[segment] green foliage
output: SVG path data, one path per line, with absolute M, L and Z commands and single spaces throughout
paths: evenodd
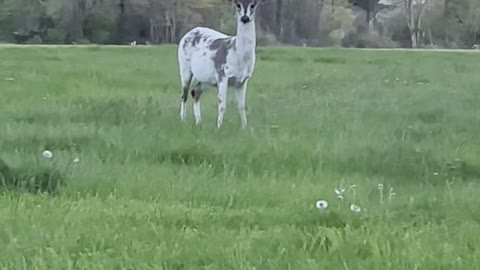
M 66 36 L 66 32 L 61 28 L 52 28 L 48 29 L 47 33 L 43 39 L 42 39 L 44 43 L 49 44 L 63 44 L 65 41 Z
M 118 23 L 117 20 L 119 13 L 118 9 L 114 9 L 109 5 L 104 5 L 99 7 L 91 14 L 87 17 L 84 23 L 84 33 L 87 39 L 93 43 L 102 44 L 106 43 L 111 42 L 112 38 L 112 34 L 116 31 Z
M 236 31 L 236 20 L 232 19 L 235 15 L 234 14 L 234 10 L 229 6 L 231 5 L 227 5 L 222 9 L 220 9 L 222 15 L 220 21 L 219 30 L 226 33 L 230 35 L 235 35 Z
M 63 188 L 65 184 L 65 178 L 58 170 L 47 167 L 38 167 L 38 165 L 31 165 L 27 167 L 19 168 L 11 168 L 2 160 L 0 160 L 0 190 L 7 191 L 41 193 L 58 194 L 61 188 Z

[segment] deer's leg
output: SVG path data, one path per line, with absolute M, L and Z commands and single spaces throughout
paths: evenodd
M 181 102 L 180 116 L 182 121 L 184 121 L 186 118 L 186 113 L 187 113 L 186 109 L 186 105 L 188 94 L 188 86 L 184 86 L 182 89 Z
M 193 76 L 193 75 L 189 69 L 183 68 L 181 70 L 181 77 L 182 89 L 181 100 L 180 117 L 183 122 L 186 118 L 187 111 L 186 108 L 186 104 L 188 96 L 188 92 Z
M 223 81 L 218 82 L 218 111 L 217 126 L 219 129 L 222 125 L 226 109 L 227 99 L 227 95 L 228 83 L 226 79 L 222 80 Z
M 247 126 L 246 107 L 246 99 L 247 81 L 245 81 L 242 86 L 236 88 L 236 99 L 240 116 L 241 124 L 242 128 L 244 128 Z
M 195 122 L 198 126 L 199 123 L 200 125 L 201 119 L 200 98 L 203 92 L 202 88 L 201 90 L 201 85 L 202 84 L 198 83 L 191 92 L 192 97 L 194 101 L 193 105 L 193 109 L 195 118 Z

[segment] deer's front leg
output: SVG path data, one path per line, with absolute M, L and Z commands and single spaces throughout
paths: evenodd
M 223 122 L 227 101 L 227 92 L 228 84 L 226 79 L 224 79 L 224 80 L 218 83 L 218 110 L 217 127 L 220 128 Z
M 245 81 L 241 86 L 236 88 L 236 99 L 240 116 L 241 124 L 242 128 L 244 128 L 247 126 L 246 107 L 246 95 L 247 85 L 248 81 Z

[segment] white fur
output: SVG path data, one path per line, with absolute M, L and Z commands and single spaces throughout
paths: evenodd
M 248 81 L 252 76 L 254 70 L 256 58 L 255 52 L 256 40 L 254 14 L 249 4 L 247 11 L 242 4 L 241 8 L 237 8 L 237 31 L 236 36 L 232 37 L 220 32 L 204 27 L 197 27 L 191 30 L 183 36 L 179 43 L 178 54 L 178 59 L 182 89 L 182 98 L 180 114 L 182 121 L 186 119 L 186 95 L 189 96 L 190 85 L 194 85 L 194 91 L 203 91 L 203 86 L 216 86 L 218 91 L 218 106 L 217 127 L 220 128 L 223 122 L 226 107 L 227 95 L 227 89 L 230 85 L 235 88 L 238 107 L 242 128 L 246 127 L 247 121 L 245 106 L 246 93 Z M 229 49 L 226 55 L 226 61 L 221 67 L 224 76 L 218 72 L 213 59 L 218 51 L 209 48 L 214 40 L 231 38 L 237 49 Z M 196 125 L 201 122 L 201 118 L 200 101 L 194 101 L 193 107 Z M 245 24 L 239 20 L 244 15 L 249 16 L 250 22 Z M 257 2 L 252 0 L 252 4 Z M 192 42 L 197 37 L 196 42 Z

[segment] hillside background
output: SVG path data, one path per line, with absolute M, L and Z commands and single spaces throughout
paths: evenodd
M 334 46 L 379 48 L 384 47 L 425 48 L 475 48 L 480 38 L 480 0 L 303 0 L 268 0 L 258 9 L 257 22 L 259 45 L 286 45 L 320 47 Z M 227 0 L 0 0 L 0 43 L 46 44 L 128 44 L 134 41 L 138 44 L 160 44 L 177 43 L 183 34 L 193 27 L 201 25 L 214 28 L 232 35 L 235 31 L 235 24 L 233 8 Z

